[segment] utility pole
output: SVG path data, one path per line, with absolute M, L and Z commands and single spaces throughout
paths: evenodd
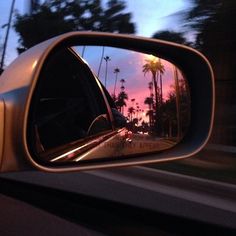
M 11 25 L 11 22 L 14 9 L 15 1 L 16 0 L 12 0 L 11 8 L 10 10 L 9 19 L 8 21 L 6 34 L 3 47 L 2 58 L 1 56 L 0 70 L 3 70 L 4 64 L 5 55 L 6 51 L 8 38 Z

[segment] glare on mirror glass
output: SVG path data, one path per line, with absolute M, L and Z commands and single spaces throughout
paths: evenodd
M 39 81 L 31 106 L 28 140 L 32 150 L 41 161 L 48 163 L 59 163 L 110 160 L 121 158 L 131 158 L 139 154 L 156 153 L 171 148 L 181 140 L 187 132 L 190 121 L 190 96 L 187 82 L 179 69 L 173 64 L 159 57 L 127 50 L 105 47 L 81 46 L 70 49 L 65 48 L 51 57 L 40 74 Z M 101 91 L 103 91 L 110 106 L 110 112 L 107 108 Z M 78 55 L 83 58 L 91 70 L 79 59 Z M 100 90 L 98 80 L 102 86 Z

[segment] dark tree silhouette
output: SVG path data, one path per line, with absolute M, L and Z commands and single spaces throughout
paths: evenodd
M 184 35 L 184 33 L 180 32 L 171 31 L 165 30 L 167 31 L 159 31 L 155 33 L 152 37 L 157 39 L 164 40 L 172 42 L 186 45 L 190 46 L 191 44 L 192 43 L 188 42 Z
M 106 56 L 102 59 L 104 59 L 106 63 L 105 74 L 105 89 L 106 87 L 107 78 L 108 68 L 108 62 L 112 60 L 111 59 L 109 56 Z
M 165 71 L 164 65 L 161 63 L 161 59 L 160 58 L 158 59 L 160 64 L 159 72 L 160 86 L 160 104 L 164 103 L 163 102 L 163 83 L 162 85 L 163 81 L 163 75 Z
M 117 67 L 115 68 L 113 73 L 115 74 L 115 78 L 114 89 L 113 94 L 116 95 L 116 88 L 118 76 L 118 73 L 120 73 L 120 69 Z
M 131 20 L 131 13 L 125 13 L 126 5 L 124 1 L 120 0 L 109 0 L 104 8 L 102 4 L 101 0 L 75 1 L 68 1 L 64 0 L 58 1 L 52 0 L 48 0 L 41 4 L 35 5 L 30 15 L 28 14 L 21 15 L 17 12 L 14 27 L 20 37 L 18 51 L 21 52 L 47 39 L 60 34 L 71 31 L 77 31 L 86 30 L 111 32 L 126 33 L 135 33 L 135 25 Z
M 124 83 L 126 82 L 125 79 L 121 79 L 120 81 L 121 85 L 121 88 L 124 87 Z
M 207 1 L 199 0 L 193 0 L 195 6 L 189 13 L 186 17 L 186 21 L 188 21 L 188 27 L 191 29 L 196 30 L 197 34 L 196 39 L 196 47 L 204 53 L 209 59 L 213 65 L 217 76 L 223 76 L 221 75 L 224 71 L 224 77 L 233 77 L 235 73 L 234 74 L 234 69 L 236 65 L 235 57 L 236 45 L 236 22 L 234 19 L 236 8 L 236 1 L 232 0 L 222 1 L 224 0 L 211 0 Z M 218 61 L 220 57 L 221 61 Z M 225 63 L 221 63 L 222 60 Z
M 129 107 L 128 110 L 128 115 L 131 122 L 133 121 L 133 116 L 135 113 L 135 108 L 133 107 Z
M 144 101 L 144 104 L 148 105 L 148 109 L 149 109 L 147 113 L 146 114 L 149 118 L 149 126 L 151 127 L 153 124 L 153 98 L 152 96 L 150 97 L 146 97 Z
M 187 86 L 186 81 L 185 82 L 183 78 L 178 80 L 179 85 L 178 92 L 176 90 L 175 85 L 173 89 L 173 90 L 168 93 L 167 99 L 163 102 L 162 109 L 162 122 L 163 126 L 164 136 L 168 135 L 168 137 L 176 137 L 177 139 L 181 139 L 185 134 L 187 131 L 189 127 L 191 117 L 190 116 L 191 113 L 190 108 L 191 107 L 190 102 L 190 97 L 189 90 Z M 178 99 L 179 104 L 177 104 L 177 93 L 179 97 Z M 177 123 L 181 122 L 180 125 Z M 179 110 L 179 115 L 178 112 L 178 108 Z
M 125 100 L 128 100 L 128 96 L 126 92 L 125 91 L 121 91 L 118 95 L 117 98 L 116 105 L 122 114 L 124 114 L 124 106 L 128 106 L 127 105 Z
M 158 85 L 158 76 L 161 71 L 164 71 L 164 67 L 158 59 L 159 58 L 152 58 L 146 60 L 146 64 L 143 65 L 143 71 L 144 75 L 145 75 L 150 72 L 152 76 L 152 80 L 154 87 L 154 94 L 155 102 L 154 107 L 155 105 L 154 122 L 156 127 L 157 129 L 158 119 L 158 111 L 160 104 L 160 99 L 161 101 L 160 94 L 160 88 Z M 158 130 L 156 129 L 156 131 Z
M 214 127 L 211 142 L 227 145 L 235 145 L 236 141 L 236 127 L 235 122 L 231 122 L 235 119 L 235 114 L 236 110 L 232 107 L 236 105 L 235 101 L 236 79 L 235 73 L 236 63 L 235 57 L 236 47 L 236 23 L 235 19 L 236 5 L 236 1 L 232 0 L 210 0 L 206 1 L 202 0 L 192 0 L 194 6 L 186 17 L 186 21 L 188 22 L 188 30 L 192 30 L 196 31 L 196 47 L 204 53 L 210 61 L 214 71 L 216 84 L 216 109 Z

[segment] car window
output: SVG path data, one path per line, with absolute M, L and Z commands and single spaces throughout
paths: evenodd
M 65 49 L 52 55 L 46 63 L 40 76 L 39 80 L 31 107 L 29 122 L 30 126 L 29 131 L 29 137 L 36 136 L 36 144 L 31 144 L 35 147 L 36 152 L 43 153 L 62 147 L 75 144 L 77 142 L 82 144 L 92 138 L 112 130 L 109 116 L 103 96 L 93 75 L 86 65 L 69 49 Z

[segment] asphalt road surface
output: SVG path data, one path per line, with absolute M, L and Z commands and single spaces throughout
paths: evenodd
M 132 134 L 132 138 L 127 138 L 124 132 L 120 132 L 92 148 L 87 152 L 81 152 L 81 148 L 77 148 L 74 150 L 70 151 L 70 154 L 64 154 L 58 157 L 50 159 L 50 162 L 77 162 L 85 160 L 89 160 L 109 158 L 110 159 L 126 157 L 128 155 L 134 155 L 147 153 L 158 152 L 168 149 L 172 147 L 176 144 L 176 141 L 172 139 L 153 137 L 148 135 L 142 134 Z
M 11 179 L 27 183 L 32 183 L 41 186 L 64 190 L 65 191 L 79 193 L 104 199 L 110 200 L 144 208 L 186 217 L 192 219 L 203 220 L 210 223 L 223 225 L 229 227 L 236 228 L 236 203 L 235 199 L 236 193 L 236 186 L 229 184 L 225 184 L 214 181 L 208 181 L 194 177 L 189 177 L 182 175 L 170 173 L 144 167 L 131 167 L 125 168 L 74 173 L 56 174 L 39 172 L 35 171 L 3 174 L 0 175 L 3 178 Z

